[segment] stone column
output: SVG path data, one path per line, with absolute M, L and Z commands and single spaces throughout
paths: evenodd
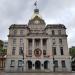
M 32 64 L 32 69 L 34 72 L 35 68 L 35 61 L 33 59 Z M 34 63 L 34 67 L 33 65 Z
M 41 62 L 41 70 L 44 71 L 44 61 L 43 60 L 39 62 Z
M 26 56 L 28 56 L 28 39 L 26 39 Z
M 27 66 L 26 68 L 27 63 L 26 65 L 26 60 L 24 59 L 23 69 L 25 73 Z
M 32 57 L 34 57 L 34 53 L 35 45 L 35 39 L 33 37 L 32 42 Z
M 42 40 L 44 39 L 40 39 L 41 43 L 40 41 L 41 45 L 42 55 L 43 58 L 43 41 Z

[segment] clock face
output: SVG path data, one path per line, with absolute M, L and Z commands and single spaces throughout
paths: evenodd
M 34 54 L 36 57 L 40 57 L 42 53 L 42 51 L 38 48 L 34 50 Z
M 35 20 L 34 23 L 37 24 L 40 22 L 37 20 Z

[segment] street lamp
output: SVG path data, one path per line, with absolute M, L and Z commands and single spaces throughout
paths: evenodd
M 53 70 L 55 73 L 55 63 L 54 54 L 53 57 Z
M 53 70 L 55 73 L 55 61 L 54 54 L 54 50 L 52 51 L 53 57 Z
M 24 60 L 24 44 L 23 42 L 22 53 L 22 58 L 23 56 L 22 60 L 23 58 L 22 65 L 22 70 L 23 72 Z

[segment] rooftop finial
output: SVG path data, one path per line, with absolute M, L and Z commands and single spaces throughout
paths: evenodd
M 37 7 L 37 0 L 36 1 L 34 4 L 36 8 L 34 9 L 34 13 L 39 14 L 39 9 Z
M 37 0 L 36 1 L 34 4 L 37 10 Z

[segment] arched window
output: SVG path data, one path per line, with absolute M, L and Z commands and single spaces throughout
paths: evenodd
M 29 60 L 27 61 L 28 69 L 32 69 L 32 61 Z
M 35 69 L 41 69 L 41 63 L 38 59 L 35 63 Z
M 44 61 L 44 69 L 48 69 L 48 65 L 49 61 Z

